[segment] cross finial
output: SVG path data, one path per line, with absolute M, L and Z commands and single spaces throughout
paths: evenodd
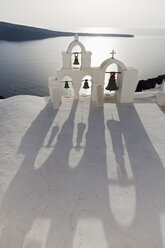
M 114 59 L 114 55 L 117 53 L 113 50 L 112 51 L 110 54 L 112 54 L 112 59 Z

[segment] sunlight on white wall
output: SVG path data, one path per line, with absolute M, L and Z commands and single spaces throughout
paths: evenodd
M 82 105 L 82 101 L 80 98 L 81 103 L 78 103 L 77 110 L 74 123 L 73 136 L 72 143 L 73 141 L 73 146 L 70 152 L 69 157 L 69 167 L 72 168 L 76 168 L 79 163 L 84 153 L 85 148 L 86 144 L 86 134 L 88 129 L 88 125 L 89 107 L 86 102 L 85 107 L 83 103 Z
M 109 202 L 113 217 L 117 224 L 123 228 L 130 226 L 134 219 L 136 208 L 136 194 L 135 187 L 132 185 L 133 181 L 133 175 L 131 166 L 129 158 L 122 131 L 122 129 L 117 110 L 116 104 L 111 103 L 111 105 L 104 104 L 104 110 L 105 120 L 107 120 L 105 124 L 106 127 L 105 132 L 106 149 L 107 165 L 107 173 L 109 184 Z
M 131 164 L 128 153 L 125 140 L 124 141 L 124 136 L 122 133 L 122 142 L 124 153 L 124 159 L 125 169 L 127 177 L 128 181 L 129 180 L 133 179 L 133 172 L 131 166 Z
M 135 215 L 136 211 L 136 194 L 135 187 L 130 185 L 123 187 L 119 187 L 119 185 L 114 185 L 110 184 L 109 187 L 109 196 L 110 206 L 114 220 L 116 221 L 118 225 L 122 227 L 124 229 L 131 225 L 134 220 Z
M 145 104 L 137 104 L 135 102 L 135 108 L 138 114 L 139 118 L 143 124 L 143 126 L 148 137 L 148 138 L 152 144 L 153 148 L 154 146 L 155 151 L 159 157 L 160 161 L 159 160 L 159 164 L 160 162 L 165 169 L 165 164 L 163 163 L 165 155 L 164 151 L 165 145 L 165 137 L 164 126 L 162 126 L 162 123 L 165 123 L 165 115 L 158 105 L 155 103 L 156 104 L 151 104 L 151 102 L 149 102 Z M 156 121 L 155 123 L 153 120 L 153 114 L 154 112 L 154 117 Z M 151 153 L 150 158 L 155 155 L 154 154 L 152 151 L 152 155 Z M 150 161 L 152 161 L 154 165 L 155 164 L 154 159 Z M 147 116 L 146 114 L 147 112 Z
M 35 220 L 34 221 L 32 227 L 27 234 L 25 238 L 24 245 L 23 243 L 23 248 L 36 248 L 41 247 L 39 248 L 44 248 L 46 247 L 46 243 L 49 230 L 51 222 L 49 219 L 39 218 Z
M 77 150 L 74 148 L 71 149 L 69 157 L 69 167 L 73 169 L 76 168 L 81 160 L 82 156 L 83 158 L 85 144 L 84 143 L 83 147 L 80 148 L 80 150 Z
M 107 127 L 107 123 L 105 123 L 105 128 L 106 126 L 105 133 L 106 150 L 107 166 L 107 175 L 108 179 L 118 179 L 117 169 L 115 161 L 115 156 L 113 152 L 113 149 L 112 142 L 109 130 Z M 119 121 L 119 117 L 117 113 L 117 111 L 116 104 L 111 104 L 110 108 L 108 109 L 106 106 L 106 104 L 104 104 L 104 113 L 105 119 L 113 118 L 114 119 L 117 121 Z
M 52 152 L 53 151 L 58 139 L 58 135 L 64 123 L 67 119 L 69 115 L 71 109 L 70 108 L 71 101 L 69 101 L 68 104 L 68 109 L 67 107 L 64 111 L 63 106 L 64 105 L 61 105 L 55 118 L 52 125 L 51 126 L 43 143 L 43 145 L 39 151 L 36 157 L 34 164 L 34 169 L 37 169 L 41 167 L 49 157 Z M 63 113 L 64 113 L 64 118 L 61 118 L 61 117 Z M 65 114 L 64 112 L 65 111 Z
M 110 184 L 113 180 L 113 182 L 119 183 L 126 180 L 127 182 L 133 179 L 133 174 L 129 158 L 127 149 L 122 131 L 122 129 L 119 118 L 116 106 L 116 104 L 111 103 L 111 106 L 104 104 L 104 111 L 105 119 L 108 120 L 105 124 L 106 129 L 105 130 L 106 151 L 107 163 L 107 174 Z
M 73 248 L 82 247 L 107 248 L 109 247 L 107 243 L 103 226 L 102 222 L 98 219 L 90 218 L 86 218 L 88 219 L 79 219 L 77 225 L 74 237 L 73 244 Z
M 117 166 L 116 168 L 115 157 L 113 151 L 112 143 L 110 141 L 110 134 L 108 129 L 106 129 L 105 132 L 105 140 L 107 149 L 106 150 L 107 166 L 107 175 L 108 179 L 114 179 L 114 180 L 118 179 Z

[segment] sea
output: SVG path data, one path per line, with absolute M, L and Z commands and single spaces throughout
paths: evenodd
M 48 86 L 48 78 L 52 76 L 56 76 L 56 70 L 60 70 L 62 67 L 62 59 L 61 52 L 67 50 L 68 46 L 75 37 L 58 37 L 43 40 L 20 42 L 14 42 L 0 41 L 0 96 L 4 96 L 5 98 L 17 95 L 26 95 L 47 96 L 49 95 Z M 92 51 L 92 66 L 96 67 L 100 66 L 103 61 L 111 56 L 110 52 L 115 49 L 115 58 L 123 62 L 126 66 L 130 66 L 138 69 L 139 73 L 138 80 L 156 77 L 159 75 L 165 74 L 165 35 L 141 35 L 136 35 L 132 38 L 114 37 L 88 37 L 82 36 L 78 38 L 84 45 L 87 51 Z

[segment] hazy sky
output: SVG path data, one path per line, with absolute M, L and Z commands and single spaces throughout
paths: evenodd
M 165 0 L 25 0 L 0 0 L 0 20 L 15 23 L 28 25 L 48 28 L 54 28 L 54 29 L 63 27 L 66 28 L 89 27 L 142 27 L 140 26 L 149 27 L 165 27 Z

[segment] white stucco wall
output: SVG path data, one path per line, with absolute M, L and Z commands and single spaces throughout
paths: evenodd
M 122 81 L 119 86 L 119 90 L 117 92 L 117 100 L 122 103 L 128 103 L 133 102 L 134 96 L 134 92 L 135 92 L 138 81 L 137 82 L 138 71 L 136 69 L 132 68 L 128 68 L 128 69 L 123 71 L 123 76 Z

